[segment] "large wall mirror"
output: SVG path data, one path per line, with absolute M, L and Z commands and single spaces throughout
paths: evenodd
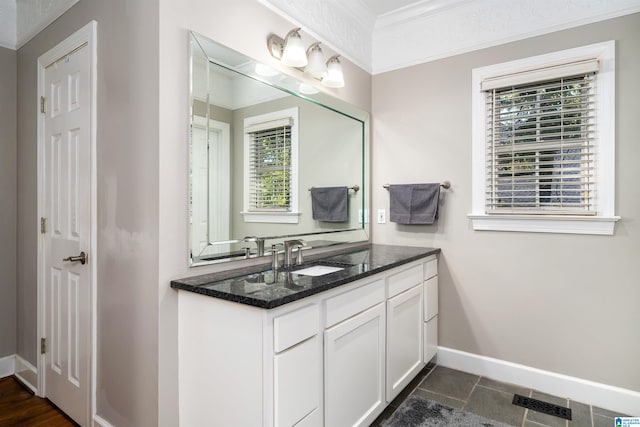
M 270 254 L 271 245 L 289 238 L 302 238 L 308 248 L 368 240 L 368 225 L 365 220 L 368 202 L 365 198 L 368 126 L 368 114 L 321 92 L 317 92 L 312 81 L 292 77 L 268 68 L 252 59 L 196 33 L 190 33 L 190 63 L 189 214 L 189 257 L 192 266 Z

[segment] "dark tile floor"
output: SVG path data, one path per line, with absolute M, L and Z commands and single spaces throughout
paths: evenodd
M 383 426 L 397 408 L 409 395 L 414 394 L 456 408 L 518 427 L 614 427 L 613 416 L 624 416 L 601 408 L 550 395 L 516 385 L 498 382 L 490 379 L 440 366 L 429 364 L 402 392 L 370 426 L 375 427 Z M 526 409 L 512 404 L 513 393 L 571 408 L 573 417 L 571 421 Z

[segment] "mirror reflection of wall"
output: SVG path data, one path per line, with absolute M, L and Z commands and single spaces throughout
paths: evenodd
M 364 204 L 364 143 L 365 121 L 321 104 L 257 80 L 255 74 L 256 63 L 244 56 L 193 33 L 191 43 L 191 83 L 190 194 L 189 202 L 190 224 L 190 256 L 193 264 L 245 256 L 244 248 L 253 244 L 241 241 L 248 235 L 282 241 L 285 236 L 304 236 L 308 242 L 338 243 L 367 240 L 362 219 Z M 348 216 L 339 222 L 313 220 L 310 187 L 358 187 L 360 191 L 348 190 Z M 284 84 L 285 77 L 279 74 L 269 77 L 279 85 Z

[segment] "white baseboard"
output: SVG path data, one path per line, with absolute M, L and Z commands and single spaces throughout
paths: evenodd
M 15 364 L 15 375 L 22 383 L 33 391 L 37 396 L 37 368 L 23 358 L 19 355 L 16 355 Z
M 478 355 L 444 347 L 438 347 L 437 364 L 443 366 L 504 382 L 511 383 L 543 392 L 599 407 L 631 416 L 640 416 L 640 392 L 635 391 L 586 380 L 497 359 Z
M 11 355 L 0 358 L 0 378 L 2 378 L 13 375 L 15 372 L 15 355 Z
M 97 427 L 115 427 L 101 417 L 97 415 L 94 415 L 94 426 Z

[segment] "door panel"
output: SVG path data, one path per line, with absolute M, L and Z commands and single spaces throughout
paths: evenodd
M 385 304 L 381 303 L 326 330 L 325 337 L 325 426 L 369 426 L 382 411 L 385 405 L 384 391 L 385 327 Z
M 91 258 L 86 264 L 62 260 L 71 256 L 78 256 L 82 250 L 88 254 L 90 247 L 90 187 L 91 177 L 90 128 L 91 122 L 90 99 L 90 66 L 89 47 L 85 45 L 45 68 L 44 74 L 44 90 L 48 106 L 43 118 L 44 166 L 43 192 L 44 198 L 43 216 L 47 218 L 49 227 L 43 237 L 45 316 L 44 337 L 46 341 L 44 394 L 63 411 L 81 425 L 89 425 L 90 357 Z
M 386 392 L 387 401 L 391 402 L 409 383 L 423 367 L 423 336 L 422 295 L 423 285 L 420 284 L 392 298 L 387 301 L 387 349 Z

